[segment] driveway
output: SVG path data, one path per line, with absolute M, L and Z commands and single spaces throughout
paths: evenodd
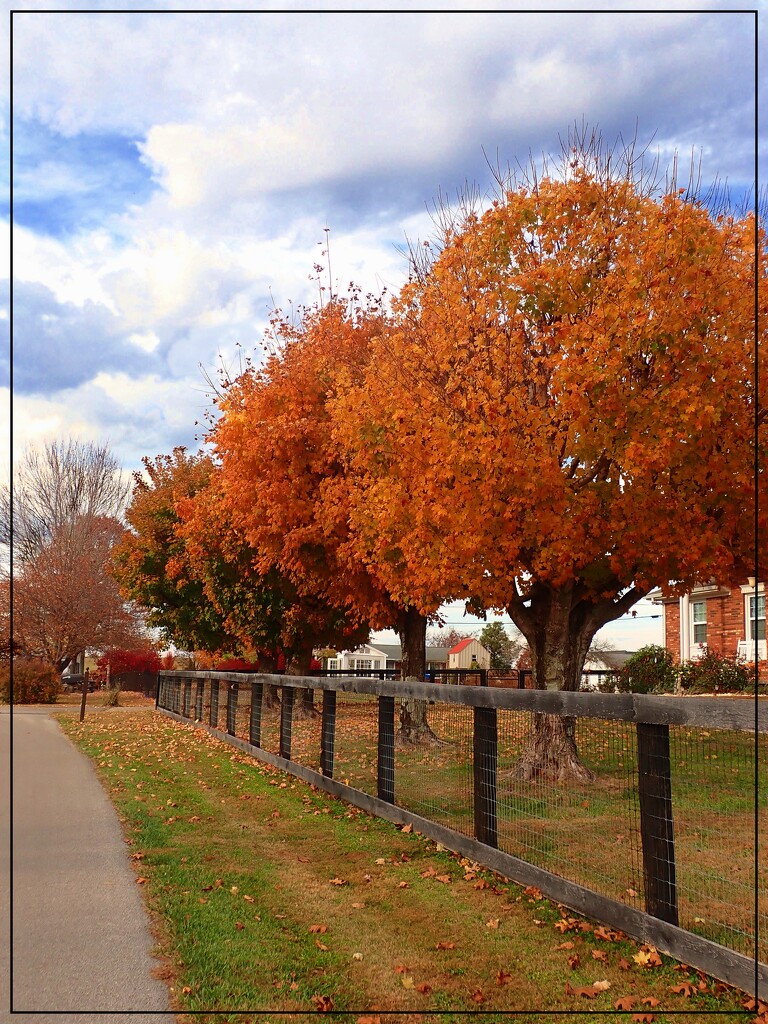
M 4 925 L 12 911 L 10 943 L 0 942 L 5 952 L 0 954 L 0 1020 L 64 1024 L 99 1021 L 129 1024 L 153 1020 L 170 1020 L 167 986 L 150 975 L 159 962 L 150 955 L 153 942 L 118 819 L 88 760 L 76 750 L 44 707 L 0 707 L 0 744 L 4 765 L 10 765 L 10 786 L 1 786 L 0 823 L 2 830 L 2 914 Z

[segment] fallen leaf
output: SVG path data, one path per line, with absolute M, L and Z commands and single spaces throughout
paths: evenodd
M 604 979 L 605 980 L 601 980 L 593 982 L 593 988 L 600 992 L 603 991 L 607 991 L 611 986 L 610 982 Z
M 361 902 L 354 902 L 350 905 L 356 909 L 362 909 L 365 907 L 365 903 Z
M 492 929 L 498 929 L 499 925 L 499 919 L 495 919 L 491 918 L 486 923 L 486 927 Z
M 559 945 L 554 949 L 558 950 L 568 950 L 573 949 L 575 944 L 571 941 L 565 941 Z
M 377 858 L 375 862 L 378 865 L 384 865 L 387 863 L 386 862 L 385 858 Z
M 428 868 L 428 869 L 421 873 L 420 877 L 425 878 L 433 877 L 437 874 L 436 870 L 432 867 Z
M 353 960 L 358 961 L 362 961 L 363 959 L 363 954 L 359 952 L 355 952 L 353 955 Z
M 589 998 L 593 998 L 597 996 L 598 992 L 593 986 L 585 986 L 574 988 L 568 983 L 566 981 L 565 990 L 565 994 L 569 996 L 579 996 Z
M 330 884 L 336 885 L 338 886 L 342 886 L 347 884 L 346 880 L 336 877 L 330 880 Z
M 412 976 L 408 975 L 404 975 L 401 979 L 401 983 L 404 988 L 409 989 L 414 988 L 414 982 Z
M 688 982 L 684 982 L 679 985 L 673 986 L 669 986 L 669 991 L 689 997 L 695 993 L 696 989 Z
M 408 824 L 402 827 L 401 831 L 402 833 L 407 834 L 412 832 L 413 828 L 411 824 Z
M 628 888 L 624 891 L 631 897 L 637 897 L 638 894 L 637 891 L 632 888 Z
M 655 1020 L 655 1016 L 651 1013 L 639 1013 L 635 1014 L 631 1017 L 632 1022 L 637 1022 L 637 1024 L 651 1024 Z
M 407 974 L 409 968 L 405 965 L 396 965 L 395 968 L 395 972 L 399 974 Z
M 136 878 L 136 884 L 144 884 L 149 880 L 145 877 L 141 876 Z
M 188 986 L 183 986 L 181 990 L 183 994 L 188 994 L 192 992 L 192 988 L 191 987 L 187 985 Z
M 594 938 L 606 941 L 615 941 L 618 937 L 618 933 L 600 926 L 600 927 L 594 929 Z
M 471 997 L 474 1002 L 479 1004 L 485 1002 L 485 996 L 479 988 L 474 991 Z
M 242 930 L 246 927 L 245 926 L 242 922 L 239 921 L 235 922 L 235 928 L 238 930 Z
M 496 983 L 498 986 L 502 986 L 510 981 L 511 977 L 511 974 L 500 969 L 497 973 L 496 978 Z
M 444 875 L 436 875 L 436 880 L 444 884 L 450 883 L 451 879 L 449 875 L 442 874 Z
M 630 964 L 625 958 L 621 958 L 618 962 L 618 968 L 625 971 L 630 969 Z
M 309 928 L 309 932 L 317 934 L 323 934 L 327 932 L 327 925 L 323 924 L 312 924 Z
M 136 852 L 131 855 L 131 859 L 137 861 L 145 858 L 145 853 L 141 852 Z
M 631 996 L 626 996 L 618 999 L 614 1005 L 615 1009 L 622 1011 L 629 1011 L 636 1005 L 637 999 Z
M 593 959 L 598 960 L 602 962 L 607 962 L 608 958 L 606 953 L 602 950 L 598 950 L 592 949 L 591 954 Z
M 315 945 L 322 951 L 328 951 L 329 947 L 318 939 L 315 940 Z
M 410 888 L 409 883 L 405 881 L 401 881 L 398 885 L 398 888 Z
M 247 894 L 244 894 L 243 897 L 244 901 L 248 902 L 252 904 L 255 903 L 255 898 Z
M 423 994 L 428 994 L 432 992 L 432 987 L 428 983 L 422 982 L 415 986 L 416 990 Z
M 642 999 L 643 1005 L 646 1005 L 652 1008 L 652 1009 L 660 1005 L 660 1000 L 654 997 L 646 997 Z
M 530 886 L 525 888 L 524 895 L 531 897 L 537 900 L 542 899 L 542 891 L 538 888 L 534 886 Z
M 333 1008 L 334 1004 L 330 996 L 316 994 L 311 997 L 311 999 L 315 1006 L 316 1010 L 322 1013 L 330 1012 Z
M 455 948 L 455 942 L 438 942 L 436 946 L 436 950 L 447 950 Z
M 381 1024 L 381 1018 L 378 1016 L 375 1017 L 371 1016 L 362 1016 L 357 1019 L 356 1024 Z
M 573 970 L 580 966 L 580 957 L 578 954 L 574 954 L 574 955 L 567 958 L 567 962 L 571 970 Z

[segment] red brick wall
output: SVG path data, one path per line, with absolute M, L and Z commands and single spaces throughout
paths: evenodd
M 729 595 L 707 597 L 707 645 L 709 649 L 719 654 L 731 657 L 736 655 L 738 642 L 745 639 L 744 600 L 740 587 L 733 587 Z M 675 602 L 665 605 L 665 646 L 678 661 L 680 653 L 680 617 L 679 604 Z M 705 599 L 697 596 L 696 600 Z
M 664 605 L 665 629 L 665 646 L 671 653 L 676 661 L 679 661 L 680 651 L 680 617 L 679 604 L 677 601 Z

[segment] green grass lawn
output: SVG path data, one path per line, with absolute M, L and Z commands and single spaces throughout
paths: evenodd
M 140 886 L 155 921 L 159 972 L 167 980 L 182 1021 L 294 1021 L 320 1009 L 331 1020 L 453 1022 L 468 1020 L 467 1012 L 482 1012 L 481 1021 L 497 1022 L 515 1010 L 521 1022 L 570 1020 L 554 1011 L 581 1011 L 580 1020 L 595 1023 L 620 1006 L 664 1024 L 681 1011 L 722 1011 L 721 1021 L 743 1021 L 743 995 L 550 903 L 535 889 L 526 890 L 444 850 L 430 840 L 369 816 L 245 755 L 191 725 L 178 724 L 150 710 L 93 711 L 79 724 L 75 709 L 59 712 L 63 729 L 93 761 L 121 817 Z

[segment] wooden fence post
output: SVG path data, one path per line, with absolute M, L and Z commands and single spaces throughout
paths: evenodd
M 291 753 L 291 742 L 293 709 L 295 696 L 295 691 L 293 687 L 282 687 L 280 728 L 279 751 L 280 756 L 290 761 Z
M 236 717 L 239 694 L 239 683 L 230 681 L 228 685 L 227 698 L 227 733 L 234 736 L 236 732 Z
M 496 708 L 474 707 L 473 749 L 474 803 L 474 817 L 475 835 L 478 841 L 494 848 L 498 847 L 496 806 L 497 790 L 496 786 L 498 741 Z
M 219 680 L 211 678 L 211 692 L 209 716 L 209 724 L 216 729 L 218 723 L 219 705 Z
M 204 684 L 204 680 L 197 680 L 196 687 L 195 714 L 195 720 L 201 723 L 203 716 Z
M 378 798 L 394 805 L 394 773 L 395 697 L 390 695 L 380 695 L 378 699 L 378 734 L 377 757 L 377 792 Z
M 261 747 L 261 723 L 263 700 L 263 684 L 258 682 L 253 682 L 251 688 L 251 707 L 249 729 L 249 742 L 256 747 Z
M 671 784 L 669 726 L 665 724 L 637 723 L 638 785 L 646 912 L 677 927 L 678 917 Z
M 335 737 L 336 705 L 337 692 L 330 690 L 323 690 L 320 761 L 321 772 L 325 777 L 333 778 L 333 772 Z

